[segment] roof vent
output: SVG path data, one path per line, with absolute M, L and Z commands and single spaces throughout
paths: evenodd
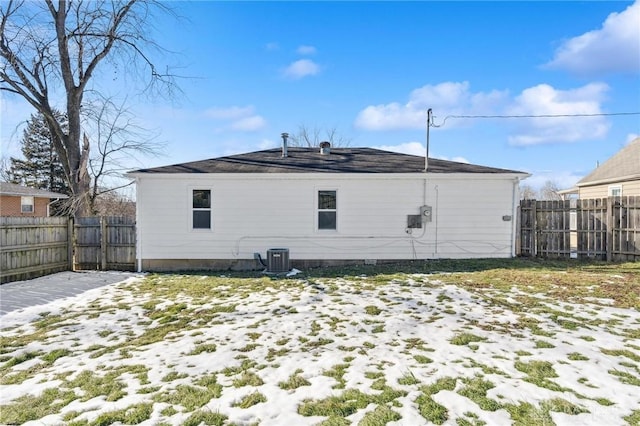
M 330 142 L 326 141 L 324 141 L 320 143 L 320 154 L 323 155 L 329 155 L 331 146 Z
M 288 153 L 287 140 L 289 136 L 288 133 L 282 133 L 281 136 L 283 140 L 282 149 L 282 156 L 283 158 L 288 156 Z

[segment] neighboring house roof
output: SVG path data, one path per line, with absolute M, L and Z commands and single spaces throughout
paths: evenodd
M 297 148 L 288 148 L 288 156 L 282 157 L 282 150 L 278 148 L 173 165 L 133 171 L 129 174 L 222 173 L 415 173 L 424 171 L 425 163 L 424 157 L 391 152 L 370 148 L 331 148 L 330 154 L 324 155 L 316 148 Z M 427 170 L 431 173 L 514 173 L 526 175 L 526 173 L 517 171 L 429 158 Z
M 11 183 L 4 182 L 0 182 L 0 195 L 17 196 L 30 196 L 44 198 L 68 198 L 67 194 L 58 193 L 24 186 Z
M 640 179 L 640 138 L 636 138 L 589 174 L 577 182 L 578 187 L 601 184 L 612 182 Z

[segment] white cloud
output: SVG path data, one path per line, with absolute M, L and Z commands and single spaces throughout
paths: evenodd
M 541 170 L 537 171 L 530 171 L 531 176 L 522 181 L 522 185 L 527 185 L 537 191 L 539 191 L 549 181 L 554 182 L 559 189 L 568 189 L 574 187 L 575 185 L 584 175 L 578 175 L 570 171 L 560 171 Z
M 317 49 L 313 46 L 306 45 L 302 45 L 297 48 L 296 52 L 301 55 L 312 55 L 316 53 Z
M 450 158 L 443 156 L 436 155 L 432 157 L 435 158 L 444 160 L 457 162 L 469 164 L 470 162 L 469 160 L 464 157 L 457 156 Z
M 567 70 L 579 74 L 600 74 L 610 72 L 623 72 L 640 73 L 640 0 L 638 0 L 622 12 L 610 14 L 605 21 L 600 29 L 591 31 L 565 41 L 556 51 L 553 60 L 546 64 L 547 68 Z
M 256 131 L 264 128 L 266 124 L 266 120 L 262 117 L 258 115 L 247 117 L 237 120 L 230 124 L 229 128 L 233 130 L 242 131 Z
M 625 146 L 626 145 L 630 143 L 635 140 L 635 139 L 640 138 L 640 136 L 639 134 L 631 133 L 627 135 Z
M 387 151 L 395 152 L 412 155 L 420 156 L 424 156 L 426 150 L 425 145 L 419 142 L 408 142 L 403 144 L 377 146 L 375 148 Z M 432 153 L 430 153 L 429 157 L 443 160 L 459 162 L 464 163 L 470 163 L 466 158 L 457 156 L 452 158 L 449 158 L 445 156 L 435 155 Z
M 509 143 L 513 145 L 531 145 L 547 143 L 568 142 L 574 142 L 587 139 L 596 139 L 604 137 L 608 132 L 610 125 L 606 118 L 601 116 L 589 117 L 576 117 L 570 115 L 581 114 L 601 114 L 600 104 L 604 99 L 609 87 L 603 83 L 591 83 L 579 88 L 570 90 L 558 90 L 547 84 L 541 84 L 524 90 L 520 95 L 516 97 L 512 106 L 506 112 L 511 115 L 568 115 L 567 117 L 555 117 L 551 118 L 543 117 L 524 119 L 520 119 L 516 133 L 509 136 Z
M 224 130 L 243 131 L 258 131 L 266 126 L 266 121 L 262 116 L 255 114 L 254 106 L 250 105 L 244 107 L 234 106 L 223 108 L 219 107 L 215 107 L 208 109 L 204 112 L 205 116 L 212 119 L 226 122 L 227 124 Z
M 474 93 L 469 90 L 469 82 L 464 82 L 445 82 L 435 85 L 426 85 L 412 91 L 409 96 L 409 100 L 404 104 L 397 102 L 368 106 L 359 113 L 355 121 L 355 127 L 371 130 L 417 129 L 426 127 L 427 110 L 432 107 L 435 117 L 443 119 L 447 116 L 452 115 L 488 114 L 505 101 L 507 95 L 507 91 L 478 92 Z M 447 127 L 452 127 L 456 125 L 453 121 L 447 123 Z
M 426 85 L 412 91 L 406 103 L 393 102 L 386 104 L 368 106 L 358 113 L 354 125 L 359 128 L 376 131 L 406 129 L 422 129 L 426 127 L 427 110 L 432 107 L 434 114 L 434 123 L 444 130 L 463 125 L 477 125 L 481 120 L 446 119 L 451 116 L 495 115 L 499 116 L 510 115 L 538 116 L 563 115 L 567 117 L 546 117 L 516 118 L 501 121 L 500 125 L 511 126 L 508 140 L 511 145 L 531 145 L 549 143 L 563 143 L 604 138 L 610 129 L 610 123 L 602 113 L 601 105 L 606 98 L 609 87 L 603 83 L 591 83 L 577 88 L 565 90 L 557 89 L 547 84 L 541 84 L 524 90 L 513 99 L 506 90 L 493 90 L 485 92 L 471 92 L 469 82 L 444 82 L 436 85 Z M 579 117 L 575 115 L 595 115 L 584 117 Z
M 425 146 L 418 142 L 409 142 L 396 145 L 386 145 L 375 147 L 378 149 L 394 152 L 413 155 L 421 156 L 425 156 Z
M 284 76 L 289 78 L 296 79 L 300 79 L 304 77 L 318 74 L 320 71 L 320 66 L 314 62 L 308 59 L 301 59 L 290 64 L 283 72 Z
M 279 47 L 278 43 L 274 42 L 270 42 L 265 45 L 265 48 L 269 51 L 279 50 L 280 47 Z
M 270 139 L 264 138 L 258 145 L 258 149 L 260 150 L 264 150 L 274 148 L 279 146 L 279 143 L 274 141 Z
M 205 114 L 207 117 L 219 120 L 231 120 L 246 117 L 254 113 L 254 107 L 252 106 L 241 107 L 235 106 L 223 108 L 219 107 L 214 107 L 206 110 Z

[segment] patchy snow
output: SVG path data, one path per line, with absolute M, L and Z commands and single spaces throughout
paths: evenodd
M 298 279 L 283 280 L 285 284 L 236 293 L 232 285 L 216 285 L 209 297 L 191 297 L 187 292 L 166 300 L 137 290 L 140 278 L 92 290 L 71 298 L 2 315 L 0 337 L 9 340 L 38 332 L 36 321 L 60 315 L 58 326 L 41 338 L 13 351 L 4 350 L 3 360 L 25 354 L 65 349 L 71 352 L 42 367 L 42 357 L 35 357 L 0 372 L 2 379 L 32 369 L 42 368 L 22 382 L 0 385 L 3 406 L 27 394 L 37 396 L 47 389 L 63 387 L 86 371 L 102 375 L 121 367 L 142 366 L 147 370 L 148 384 L 129 371 L 119 377 L 126 384 L 123 397 L 109 402 L 105 395 L 72 401 L 58 412 L 24 424 L 31 425 L 64 425 L 67 412 L 76 420 L 94 421 L 101 414 L 153 401 L 153 412 L 143 424 L 182 424 L 193 413 L 182 406 L 156 400 L 183 385 L 196 386 L 198 378 L 214 375 L 222 393 L 196 410 L 227 415 L 229 423 L 272 425 L 315 425 L 327 419 L 326 415 L 302 415 L 298 408 L 305 402 L 341 395 L 349 388 L 373 396 L 382 394 L 379 383 L 402 393 L 386 405 L 402 417 L 392 425 L 417 425 L 429 423 L 420 413 L 416 400 L 427 387 L 446 377 L 455 379 L 455 388 L 436 391 L 430 398 L 447 409 L 449 425 L 471 414 L 490 425 L 504 425 L 513 421 L 505 406 L 529 403 L 536 407 L 558 397 L 586 411 L 577 415 L 553 411 L 548 413 L 557 425 L 624 424 L 624 418 L 640 407 L 640 386 L 620 380 L 620 373 L 640 380 L 640 341 L 628 332 L 640 328 L 640 313 L 635 310 L 614 308 L 601 299 L 588 299 L 596 304 L 559 303 L 537 292 L 540 310 L 527 310 L 519 297 L 530 294 L 514 288 L 497 302 L 497 293 L 487 288 L 474 292 L 418 274 L 384 283 L 369 281 L 368 277 L 325 279 L 309 282 Z M 149 313 L 169 311 L 182 302 L 194 320 L 166 334 L 163 339 L 148 344 L 130 343 L 166 323 Z M 491 383 L 484 396 L 502 405 L 491 412 L 465 395 L 463 390 L 474 377 Z M 537 385 L 521 366 L 548 361 L 554 374 L 544 378 L 549 386 Z M 355 425 L 379 405 L 373 402 L 345 417 Z M 259 391 L 267 400 L 244 409 L 236 405 L 245 397 Z M 309 383 L 289 390 L 280 386 L 296 373 Z M 180 285 L 179 277 L 162 276 L 156 285 Z M 245 373 L 254 373 L 262 384 L 238 383 Z M 471 335 L 472 341 L 454 345 L 452 338 Z M 199 347 L 214 344 L 215 351 L 193 351 Z M 602 351 L 626 351 L 632 357 Z M 402 379 L 411 376 L 415 381 L 403 384 Z M 204 316 L 223 306 L 214 316 Z M 200 314 L 207 321 L 197 322 Z M 151 308 L 144 304 L 155 300 Z
M 285 275 L 288 277 L 290 277 L 295 276 L 303 272 L 295 268 L 293 268 Z

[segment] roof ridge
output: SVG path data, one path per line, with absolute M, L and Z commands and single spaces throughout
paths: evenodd
M 603 163 L 598 166 L 590 173 L 585 176 L 576 183 L 576 186 L 587 186 L 599 182 L 613 179 L 624 176 L 631 176 L 640 174 L 640 136 L 631 141 L 625 145 Z

